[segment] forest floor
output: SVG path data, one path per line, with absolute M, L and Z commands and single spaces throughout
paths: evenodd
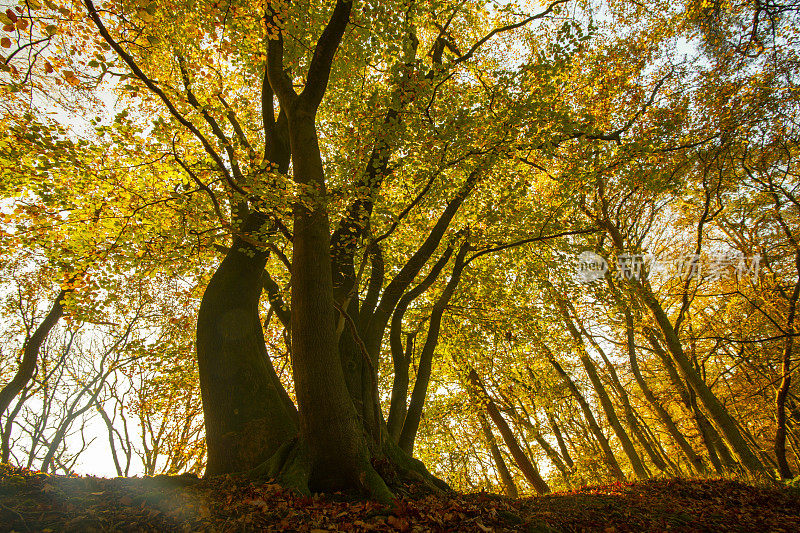
M 52 476 L 0 464 L 0 531 L 77 532 L 106 531 L 291 531 L 321 533 L 325 531 L 475 532 L 506 531 L 540 533 L 564 531 L 598 531 L 606 533 L 630 531 L 733 531 L 784 532 L 800 531 L 800 490 L 791 488 L 756 487 L 733 481 L 669 479 L 595 486 L 539 497 L 513 499 L 485 493 L 413 497 L 410 493 L 389 507 L 371 502 L 355 501 L 342 495 L 308 497 L 282 490 L 279 486 L 230 476 L 201 480 L 191 476 L 110 479 L 90 477 Z

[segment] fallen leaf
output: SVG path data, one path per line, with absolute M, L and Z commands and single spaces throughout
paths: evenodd
M 476 520 L 475 523 L 478 528 L 482 531 L 488 533 L 493 531 L 493 529 L 488 527 L 484 526 L 480 520 Z

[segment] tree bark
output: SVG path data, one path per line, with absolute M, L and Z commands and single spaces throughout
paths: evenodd
M 656 413 L 662 423 L 697 473 L 706 474 L 706 467 L 701 458 L 696 452 L 680 431 L 671 416 L 655 396 L 643 376 L 640 369 L 636 351 L 634 323 L 633 314 L 622 298 L 612 279 L 608 277 L 608 283 L 618 307 L 624 315 L 626 332 L 626 344 L 629 360 L 634 378 L 646 399 Z
M 621 444 L 625 453 L 629 460 L 636 476 L 640 479 L 646 479 L 650 476 L 630 438 L 620 422 L 607 391 L 598 374 L 595 366 L 589 355 L 580 332 L 573 321 L 566 304 L 563 300 L 556 296 L 555 299 L 563 321 L 572 337 L 580 359 L 593 387 L 608 421 Z
M 314 121 L 314 113 L 299 104 L 288 112 L 290 139 L 295 181 L 309 190 L 306 206 L 298 202 L 294 210 L 291 309 L 293 372 L 300 415 L 300 436 L 308 447 L 309 465 L 309 489 L 313 491 L 333 491 L 357 486 L 372 493 L 367 477 L 374 481 L 377 476 L 370 465 L 362 427 L 347 387 L 339 353 L 335 326 L 329 226 L 323 170 Z M 389 490 L 384 486 L 378 489 Z
M 390 348 L 393 361 L 394 375 L 387 426 L 389 434 L 395 441 L 399 441 L 400 436 L 407 414 L 407 400 L 409 381 L 408 371 L 413 353 L 413 347 L 416 334 L 408 334 L 406 338 L 406 346 L 404 351 L 401 339 L 403 317 L 409 305 L 429 288 L 438 277 L 452 253 L 452 247 L 448 247 L 429 273 L 420 284 L 410 290 L 400 299 L 392 317 L 390 329 Z
M 792 473 L 786 457 L 786 399 L 790 389 L 791 381 L 791 366 L 794 341 L 797 304 L 800 297 L 800 281 L 799 277 L 789 298 L 789 307 L 784 335 L 786 335 L 781 361 L 781 382 L 777 392 L 775 401 L 776 409 L 776 431 L 774 441 L 774 451 L 778 467 L 778 473 L 782 479 L 792 479 Z M 796 252 L 795 264 L 796 272 L 800 275 L 800 248 Z
M 208 451 L 207 475 L 250 470 L 265 461 L 286 441 L 297 434 L 297 412 L 277 377 L 266 350 L 258 307 L 263 282 L 262 277 L 268 254 L 237 237 L 208 285 L 200 305 L 197 328 L 197 354 Z M 242 228 L 244 232 L 254 234 L 265 222 L 265 218 L 254 212 Z
M 451 276 L 443 292 L 434 304 L 431 314 L 427 336 L 421 353 L 414 387 L 403 426 L 398 441 L 400 448 L 411 456 L 413 452 L 413 448 L 421 418 L 431 374 L 433 357 L 438 341 L 443 314 L 460 280 L 465 264 L 465 255 L 470 249 L 469 243 L 465 240 L 462 244 L 457 255 Z
M 563 459 L 566 464 L 570 469 L 574 469 L 574 462 L 571 457 L 568 450 L 560 428 L 551 412 L 547 409 L 547 416 L 549 424 L 554 435 Z

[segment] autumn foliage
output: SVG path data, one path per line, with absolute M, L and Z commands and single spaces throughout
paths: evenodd
M 131 500 L 119 524 L 188 524 L 190 528 L 216 527 L 226 519 L 254 529 L 288 519 L 287 528 L 498 530 L 518 527 L 599 528 L 598 514 L 581 514 L 579 502 L 600 507 L 608 490 L 612 529 L 714 528 L 729 523 L 738 497 L 744 525 L 759 502 L 774 497 L 769 527 L 782 528 L 795 513 L 790 493 L 740 484 L 790 484 L 800 471 L 797 317 L 800 294 L 800 184 L 798 168 L 798 2 L 560 0 L 539 2 L 138 0 L 5 0 L 0 17 L 0 457 L 32 500 L 12 513 L 25 523 L 35 505 L 56 506 L 52 493 L 73 485 L 103 513 L 113 491 Z M 29 472 L 180 476 L 179 498 L 209 503 L 168 510 L 139 499 L 155 482 L 36 477 Z M 510 499 L 453 495 L 451 491 L 503 493 Z M 68 506 L 50 509 L 64 520 L 79 519 Z M 574 490 L 533 502 L 515 497 Z

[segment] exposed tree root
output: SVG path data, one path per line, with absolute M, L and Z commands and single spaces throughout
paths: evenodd
M 407 455 L 393 443 L 382 445 L 380 455 L 369 460 L 365 458 L 355 475 L 351 486 L 342 489 L 348 489 L 381 503 L 389 504 L 396 499 L 394 489 L 400 488 L 408 482 L 416 486 L 416 492 L 439 493 L 453 491 L 446 483 L 432 475 L 425 467 L 422 462 Z M 301 438 L 295 437 L 281 446 L 271 458 L 252 470 L 247 474 L 252 478 L 271 478 L 284 487 L 296 490 L 304 495 L 315 492 L 312 480 L 312 468 L 307 447 Z

